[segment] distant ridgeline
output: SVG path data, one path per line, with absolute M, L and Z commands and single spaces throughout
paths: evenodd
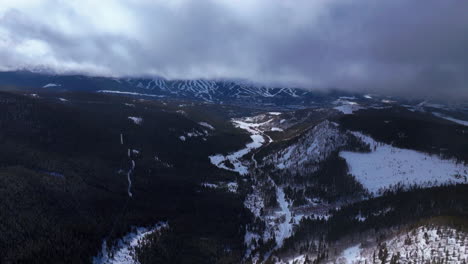
M 286 87 L 277 87 L 257 85 L 247 81 L 221 80 L 166 80 L 162 78 L 117 78 L 93 77 L 78 75 L 55 75 L 22 71 L 0 72 L 0 87 L 21 88 L 40 88 L 56 90 L 77 91 L 90 91 L 137 96 L 151 98 L 158 97 L 195 100 L 215 103 L 268 105 L 275 106 L 287 106 L 293 108 L 297 108 L 319 104 L 323 102 L 329 102 L 337 95 L 332 93 L 326 94 L 307 91 L 302 89 Z

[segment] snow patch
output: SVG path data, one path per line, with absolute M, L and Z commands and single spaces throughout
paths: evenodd
M 143 239 L 149 235 L 169 228 L 169 225 L 165 222 L 161 222 L 150 228 L 140 227 L 134 228 L 134 231 L 128 234 L 118 241 L 117 246 L 108 251 L 107 246 L 106 240 L 104 240 L 102 245 L 102 249 L 98 256 L 93 258 L 93 264 L 136 264 L 140 263 L 135 259 L 135 248 Z
M 131 120 L 137 125 L 141 125 L 143 121 L 143 118 L 139 117 L 136 117 L 130 116 L 127 118 Z
M 340 256 L 338 258 L 338 263 L 347 264 L 352 264 L 359 263 L 359 261 L 365 260 L 365 259 L 361 257 L 361 253 L 360 244 L 353 246 L 348 248 L 344 250 Z
M 272 127 L 271 130 L 272 131 L 283 132 L 284 130 L 280 128 L 276 127 Z
M 206 122 L 199 122 L 198 124 L 204 127 L 208 128 L 212 130 L 216 130 L 215 129 L 213 126 Z
M 62 84 L 49 83 L 45 85 L 44 84 L 43 88 L 58 87 L 62 86 L 60 85 Z
M 358 132 L 350 132 L 364 142 L 370 145 L 371 153 L 359 153 L 347 151 L 342 151 L 338 154 L 346 160 L 351 174 L 371 192 L 375 194 L 380 194 L 382 190 L 400 184 L 407 186 L 413 184 L 428 186 L 435 186 L 444 184 L 461 183 L 466 183 L 468 175 L 468 167 L 462 164 L 458 164 L 452 160 L 444 160 L 434 155 L 430 155 L 413 150 L 397 148 L 386 144 L 377 142 L 370 137 Z
M 353 114 L 353 112 L 363 109 L 365 109 L 364 108 L 356 104 L 346 104 L 348 105 L 343 105 L 334 107 L 334 109 L 339 111 L 343 113 L 344 114 Z
M 122 91 L 108 90 L 99 90 L 96 92 L 101 93 L 119 94 L 126 95 L 142 96 L 151 97 L 157 97 L 161 98 L 162 97 L 166 97 L 162 95 L 146 94 L 139 93 L 133 92 L 126 92 Z
M 248 166 L 244 165 L 241 158 L 253 150 L 261 147 L 265 143 L 265 139 L 262 132 L 259 127 L 271 121 L 271 120 L 261 123 L 252 123 L 239 120 L 234 120 L 233 122 L 236 127 L 243 129 L 249 132 L 251 135 L 252 142 L 247 144 L 246 144 L 245 148 L 225 156 L 221 154 L 217 154 L 209 157 L 211 163 L 219 168 L 236 172 L 242 175 L 246 175 L 248 172 Z M 245 121 L 253 121 L 253 118 L 246 118 Z M 226 162 L 230 162 L 230 165 L 226 166 Z M 269 137 L 270 142 L 273 141 Z

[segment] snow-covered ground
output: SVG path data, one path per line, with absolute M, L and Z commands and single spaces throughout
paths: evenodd
M 351 264 L 365 259 L 360 256 L 360 244 L 353 246 L 348 248 L 344 250 L 340 256 L 338 257 L 337 262 L 340 263 L 347 264 Z
M 205 142 L 207 139 L 205 138 L 211 134 L 206 129 L 201 131 L 194 129 L 193 129 L 189 132 L 185 132 L 185 134 L 179 137 L 182 141 L 185 141 L 186 139 L 193 138 L 202 137 L 202 138 Z M 183 137 L 184 139 L 181 138 Z
M 275 115 L 275 116 L 283 114 L 280 112 L 270 112 L 267 114 L 271 115 Z
M 341 99 L 341 98 L 332 103 L 337 104 L 339 105 L 333 108 L 343 113 L 344 114 L 353 114 L 353 112 L 357 111 L 364 108 L 357 103 L 352 101 L 345 100 Z
M 225 189 L 230 192 L 235 193 L 236 193 L 238 188 L 238 184 L 235 182 L 230 182 L 208 183 L 206 182 L 201 184 L 202 187 L 213 189 Z
M 415 184 L 427 186 L 432 186 L 453 183 L 466 183 L 468 175 L 468 167 L 462 164 L 458 164 L 452 160 L 444 160 L 435 155 L 430 155 L 413 150 L 397 148 L 387 144 L 377 142 L 370 137 L 358 132 L 351 132 L 357 137 L 369 144 L 372 151 L 369 153 L 361 153 L 345 151 L 340 151 L 340 156 L 346 159 L 351 174 L 371 192 L 378 195 L 380 189 L 387 188 L 400 183 L 406 185 Z
M 262 122 L 263 123 L 250 122 L 254 120 L 252 119 L 246 118 L 245 121 L 237 120 L 233 120 L 234 125 L 239 128 L 243 129 L 250 133 L 252 141 L 251 143 L 246 144 L 245 148 L 227 155 L 217 154 L 209 157 L 212 164 L 220 168 L 236 172 L 242 175 L 246 175 L 248 172 L 248 165 L 244 164 L 241 160 L 242 156 L 243 157 L 252 151 L 252 150 L 260 148 L 266 141 L 265 136 L 262 131 L 259 127 L 270 121 Z M 233 168 L 226 166 L 225 162 L 229 161 L 232 164 Z M 268 138 L 271 143 L 272 139 L 268 137 Z
M 137 117 L 129 116 L 128 119 L 132 121 L 137 125 L 141 125 L 143 121 L 143 118 L 139 117 Z
M 338 130 L 338 124 L 325 120 L 306 133 L 296 142 L 262 159 L 264 164 L 270 164 L 281 170 L 286 169 L 303 172 L 305 170 L 312 171 L 316 169 L 316 165 L 321 161 L 325 160 L 332 152 L 346 143 L 346 136 Z
M 139 262 L 134 258 L 134 254 L 135 248 L 142 239 L 149 235 L 163 230 L 169 228 L 169 225 L 165 222 L 161 222 L 150 228 L 140 227 L 134 229 L 134 231 L 128 234 L 118 241 L 117 246 L 108 250 L 106 241 L 104 240 L 102 245 L 102 249 L 98 256 L 93 258 L 93 264 L 138 264 Z
M 281 219 L 280 223 L 277 225 L 277 229 L 275 233 L 276 243 L 276 248 L 280 248 L 282 246 L 285 239 L 291 236 L 293 230 L 293 226 L 291 221 L 292 217 L 291 212 L 289 208 L 290 207 L 289 203 L 286 199 L 284 191 L 281 187 L 277 187 L 277 194 L 276 192 L 278 203 L 281 211 L 276 212 L 277 216 L 276 219 Z
M 386 248 L 388 252 L 387 264 L 392 257 L 398 258 L 397 263 L 407 264 L 408 263 L 418 264 L 429 263 L 441 263 L 440 261 L 444 261 L 443 263 L 461 263 L 468 261 L 468 237 L 466 233 L 447 227 L 420 227 L 409 232 L 398 235 L 382 243 L 382 247 Z M 375 264 L 382 264 L 382 261 L 378 258 L 379 246 L 375 246 L 370 248 L 362 248 L 358 245 L 344 250 L 338 258 L 336 262 L 346 264 L 357 264 L 372 263 L 374 253 L 377 255 Z
M 395 259 L 396 263 L 409 264 L 443 263 L 452 264 L 466 263 L 468 260 L 468 233 L 445 226 L 422 226 L 406 232 L 395 235 L 379 244 L 371 244 L 364 247 L 360 244 L 356 244 L 344 249 L 336 257 L 332 257 L 327 261 L 322 263 L 333 264 L 366 264 L 373 263 L 377 264 L 390 263 L 391 258 Z M 306 264 L 306 254 L 300 254 L 288 260 L 286 263 L 291 264 Z M 385 248 L 388 253 L 384 262 L 379 258 L 383 258 L 384 254 L 379 254 L 380 250 L 385 251 Z M 309 261 L 314 260 L 317 256 L 309 255 Z M 285 263 L 283 260 L 276 263 Z
M 436 116 L 453 122 L 461 125 L 468 126 L 468 121 L 457 119 L 453 118 L 437 112 L 432 112 L 432 114 Z
M 212 130 L 215 130 L 215 128 L 210 124 L 206 122 L 199 122 L 198 124 L 204 127 L 208 128 Z
M 280 132 L 285 131 L 281 128 L 277 127 L 272 127 L 271 130 L 272 131 Z
M 62 86 L 60 84 L 50 83 L 47 84 L 42 87 L 45 88 L 58 87 Z
M 116 91 L 114 90 L 99 90 L 96 92 L 101 93 L 108 93 L 115 94 L 130 95 L 139 96 L 156 97 L 164 97 L 163 95 L 145 94 L 133 92 Z

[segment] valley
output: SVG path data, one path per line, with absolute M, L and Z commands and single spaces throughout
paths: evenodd
M 12 263 L 43 262 L 98 263 L 367 263 L 384 263 L 398 257 L 401 264 L 413 258 L 420 264 L 429 259 L 454 263 L 467 260 L 464 245 L 467 197 L 468 157 L 468 131 L 462 120 L 468 120 L 468 114 L 464 108 L 386 99 L 376 95 L 314 94 L 286 88 L 277 90 L 260 87 L 204 81 L 186 82 L 119 80 L 84 78 L 82 85 L 97 84 L 96 88 L 85 91 L 73 88 L 78 77 L 33 76 L 33 80 L 44 78 L 39 88 L 23 87 L 22 81 L 0 91 L 0 166 L 2 225 L 0 237 L 1 262 Z M 244 92 L 262 98 L 254 103 L 239 99 Z M 283 103 L 284 96 L 303 100 L 304 104 Z M 411 246 L 403 242 L 408 236 L 413 240 Z M 446 241 L 436 246 L 433 241 Z M 108 82 L 119 87 L 108 87 Z

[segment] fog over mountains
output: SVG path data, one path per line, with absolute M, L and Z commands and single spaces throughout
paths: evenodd
M 467 80 L 468 59 L 466 54 L 468 19 L 466 12 L 468 5 L 466 1 L 439 1 L 435 0 L 410 2 L 402 0 L 390 1 L 305 1 L 258 0 L 254 2 L 245 0 L 233 2 L 225 0 L 131 1 L 116 0 L 102 1 L 56 1 L 52 0 L 18 1 L 6 0 L 0 8 L 0 69 L 9 70 L 43 68 L 61 73 L 78 73 L 102 76 L 160 76 L 170 79 L 243 79 L 280 86 L 296 86 L 308 89 L 323 90 L 338 88 L 348 91 L 373 92 L 417 97 L 457 99 L 468 97 Z

